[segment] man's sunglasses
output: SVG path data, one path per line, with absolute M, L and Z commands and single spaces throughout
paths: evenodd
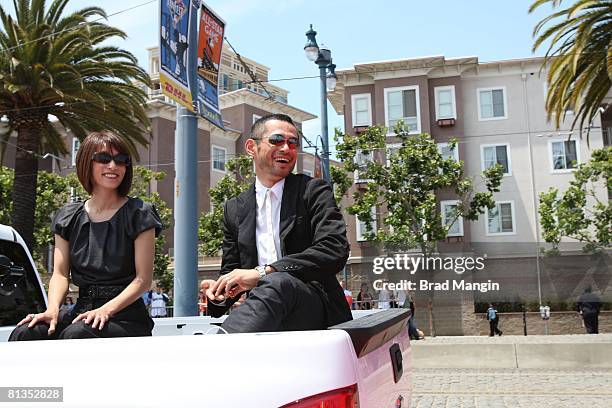
M 123 166 L 127 166 L 131 165 L 131 160 L 129 155 L 124 153 L 119 153 L 114 156 L 107 152 L 95 152 L 93 156 L 92 160 L 98 163 L 104 164 L 108 164 L 112 161 L 114 161 L 116 165 Z
M 295 137 L 286 138 L 279 134 L 272 134 L 272 135 L 265 137 L 260 138 L 252 137 L 253 140 L 262 140 L 267 139 L 269 144 L 276 146 L 283 146 L 286 142 L 290 149 L 296 149 L 299 145 L 299 139 Z

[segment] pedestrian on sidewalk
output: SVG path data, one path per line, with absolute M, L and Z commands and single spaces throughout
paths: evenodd
M 491 302 L 487 311 L 487 318 L 489 322 L 490 328 L 490 332 L 489 336 L 492 337 L 496 334 L 500 335 L 501 336 L 503 332 L 498 328 L 499 320 L 498 311 L 495 309 L 493 304 Z
M 587 334 L 598 334 L 598 317 L 601 306 L 601 299 L 597 294 L 593 293 L 591 287 L 587 286 L 578 300 L 578 311 L 582 318 L 583 319 Z

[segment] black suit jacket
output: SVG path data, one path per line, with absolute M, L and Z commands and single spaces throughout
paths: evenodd
M 348 258 L 349 250 L 344 219 L 335 202 L 330 185 L 321 179 L 316 179 L 303 175 L 290 174 L 285 180 L 280 212 L 280 241 L 282 258 L 270 265 L 279 273 L 289 273 L 315 287 L 325 306 L 328 326 L 351 320 L 351 313 L 342 290 L 335 276 L 344 266 Z M 258 258 L 256 242 L 256 203 L 255 184 L 238 196 L 227 201 L 224 205 L 223 231 L 224 235 L 221 274 L 228 273 L 237 268 L 253 268 L 258 265 Z M 223 304 L 208 303 L 212 316 L 218 316 L 224 313 L 234 301 L 230 299 Z

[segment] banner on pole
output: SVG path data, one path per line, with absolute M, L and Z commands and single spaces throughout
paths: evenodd
M 160 0 L 160 86 L 164 94 L 189 110 L 193 111 L 193 100 L 188 81 L 189 77 L 187 63 L 188 58 L 187 54 L 189 33 L 189 29 L 196 29 L 189 27 L 190 15 L 192 11 L 191 0 Z
M 198 54 L 197 87 L 197 99 L 198 113 L 203 117 L 219 127 L 224 128 L 219 105 L 219 94 L 218 89 L 219 73 L 224 35 L 225 23 L 220 17 L 204 4 L 202 4 L 201 9 L 199 29 Z

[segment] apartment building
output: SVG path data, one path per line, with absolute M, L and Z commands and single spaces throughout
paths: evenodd
M 442 56 L 425 57 L 355 64 L 352 68 L 336 70 L 338 77 L 336 90 L 329 94 L 329 99 L 337 113 L 344 116 L 345 132 L 355 134 L 372 125 L 383 125 L 390 128 L 401 118 L 413 133 L 428 133 L 437 141 L 443 154 L 450 154 L 445 145 L 453 137 L 458 143 L 455 159 L 463 161 L 466 174 L 477 179 L 483 170 L 499 162 L 505 169 L 500 191 L 494 195 L 497 206 L 474 222 L 459 220 L 451 229 L 448 240 L 441 246 L 450 253 L 469 254 L 486 252 L 489 257 L 485 275 L 471 277 L 475 279 L 494 278 L 505 288 L 504 293 L 458 297 L 451 294 L 440 295 L 437 302 L 443 305 L 448 321 L 439 323 L 445 334 L 464 334 L 472 331 L 474 302 L 511 300 L 521 297 L 521 301 L 545 301 L 547 296 L 570 298 L 582 287 L 575 282 L 574 288 L 562 288 L 539 254 L 539 242 L 543 241 L 538 214 L 538 195 L 552 187 L 565 190 L 573 176 L 575 164 L 588 161 L 592 151 L 610 143 L 608 136 L 612 131 L 612 110 L 604 106 L 600 115 L 590 126 L 589 140 L 577 130 L 570 130 L 574 114 L 570 111 L 559 130 L 548 122 L 544 106 L 547 89 L 546 77 L 542 58 L 529 58 L 482 63 L 475 57 L 449 58 Z M 352 216 L 347 216 L 348 230 L 351 242 L 351 256 L 348 267 L 352 288 L 358 287 L 360 280 L 372 280 L 372 259 L 381 253 L 381 248 L 363 239 L 364 224 Z M 456 203 L 450 192 L 438 196 L 441 213 Z M 608 200 L 608 193 L 604 186 L 596 186 L 598 199 Z M 390 131 L 388 135 L 388 147 L 392 148 L 400 140 Z M 358 161 L 384 160 L 383 156 L 360 156 Z M 391 271 L 389 275 L 392 281 L 407 277 Z M 376 209 L 376 224 L 380 226 L 382 221 L 381 209 Z M 364 181 L 356 178 L 354 188 L 359 188 Z

